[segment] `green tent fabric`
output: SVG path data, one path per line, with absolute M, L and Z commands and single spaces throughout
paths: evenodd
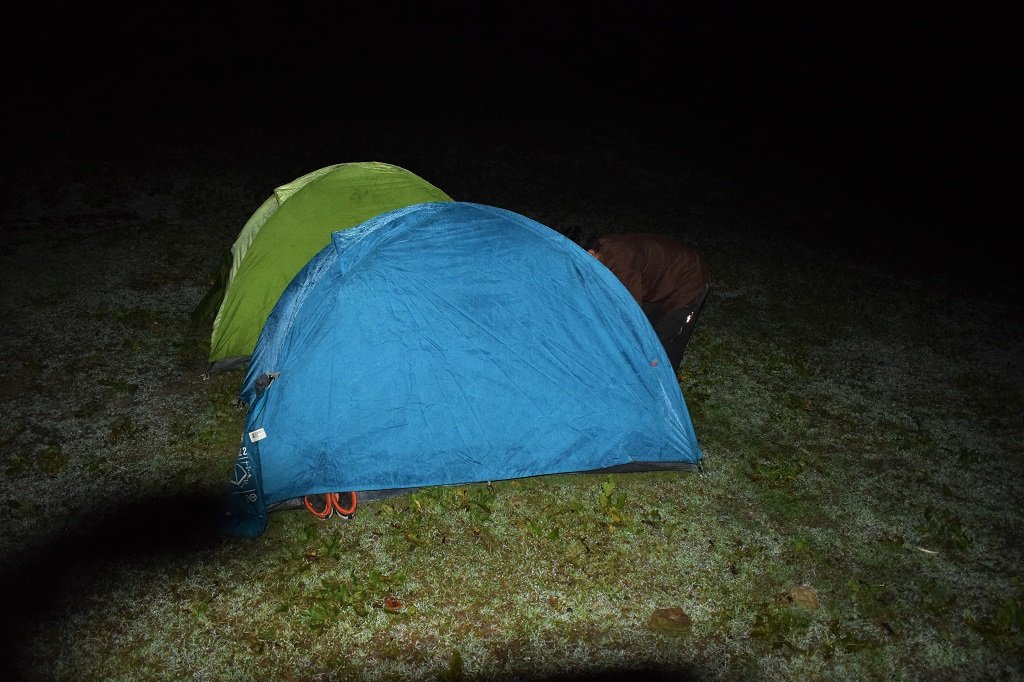
M 382 162 L 350 162 L 321 168 L 277 188 L 252 215 L 241 230 L 231 248 L 229 266 L 226 258 L 214 275 L 211 290 L 197 308 L 193 320 L 220 304 L 212 324 L 209 361 L 211 373 L 239 367 L 248 361 L 264 324 L 278 299 L 296 273 L 318 252 L 330 242 L 332 232 L 353 227 L 379 214 L 414 204 L 453 200 L 446 193 L 408 170 Z

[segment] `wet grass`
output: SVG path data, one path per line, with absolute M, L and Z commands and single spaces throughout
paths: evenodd
M 4 256 L 4 309 L 16 324 L 0 334 L 6 364 L 0 446 L 5 657 L 12 679 L 195 679 L 388 680 L 566 679 L 572 673 L 646 673 L 649 679 L 1013 679 L 1024 675 L 1024 589 L 1021 584 L 1022 396 L 1019 311 L 1000 300 L 973 300 L 971 317 L 950 319 L 951 296 L 915 280 L 866 273 L 807 245 L 780 269 L 777 244 L 757 241 L 756 206 L 725 201 L 692 207 L 708 229 L 699 235 L 716 280 L 680 379 L 706 459 L 700 472 L 558 476 L 436 489 L 364 504 L 352 520 L 319 521 L 302 510 L 276 512 L 259 540 L 233 541 L 214 534 L 208 522 L 235 456 L 243 415 L 235 405 L 239 373 L 203 378 L 206 336 L 188 325 L 210 269 L 257 202 L 244 179 L 181 183 L 151 179 L 142 190 L 107 181 L 86 206 L 57 193 L 31 208 L 35 235 Z M 65 265 L 69 254 L 46 249 L 75 208 L 84 216 L 100 208 L 117 217 L 109 226 L 94 216 L 81 232 L 79 270 L 50 280 L 33 276 Z M 64 295 L 70 277 L 89 283 L 74 300 Z M 146 265 L 167 252 L 175 256 L 157 275 Z M 579 206 L 576 218 L 608 220 Z M 31 309 L 15 300 L 31 291 Z M 197 248 L 180 248 L 185 233 Z M 561 216 L 560 204 L 540 209 Z

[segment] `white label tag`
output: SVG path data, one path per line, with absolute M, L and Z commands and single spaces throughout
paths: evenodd
M 266 437 L 265 429 L 261 428 L 256 429 L 256 430 L 249 432 L 248 436 L 249 436 L 251 442 L 258 442 Z

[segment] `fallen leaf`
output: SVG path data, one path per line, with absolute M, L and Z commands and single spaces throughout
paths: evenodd
M 4 381 L 6 382 L 0 382 L 0 400 L 7 400 L 17 398 L 29 390 L 27 385 L 16 381 L 10 382 Z
M 804 608 L 811 609 L 817 609 L 820 605 L 814 588 L 807 586 L 793 586 L 788 590 L 787 595 L 792 602 Z
M 480 527 L 474 527 L 473 530 L 474 533 L 488 551 L 492 552 L 500 548 L 500 543 L 493 534 L 493 533 L 486 528 Z
M 679 607 L 672 607 L 670 608 L 656 609 L 649 618 L 648 624 L 651 629 L 668 634 L 682 634 L 690 631 L 692 624 L 691 618 Z

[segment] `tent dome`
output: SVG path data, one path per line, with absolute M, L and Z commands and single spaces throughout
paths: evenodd
M 236 535 L 256 536 L 265 529 L 268 508 L 297 497 L 334 491 L 383 491 L 499 480 L 558 473 L 692 468 L 702 457 L 679 383 L 659 341 L 639 306 L 610 271 L 561 234 L 524 216 L 492 206 L 462 202 L 431 202 L 400 208 L 333 235 L 332 240 L 294 278 L 277 303 L 259 337 L 239 396 L 249 406 L 233 480 L 228 529 Z

